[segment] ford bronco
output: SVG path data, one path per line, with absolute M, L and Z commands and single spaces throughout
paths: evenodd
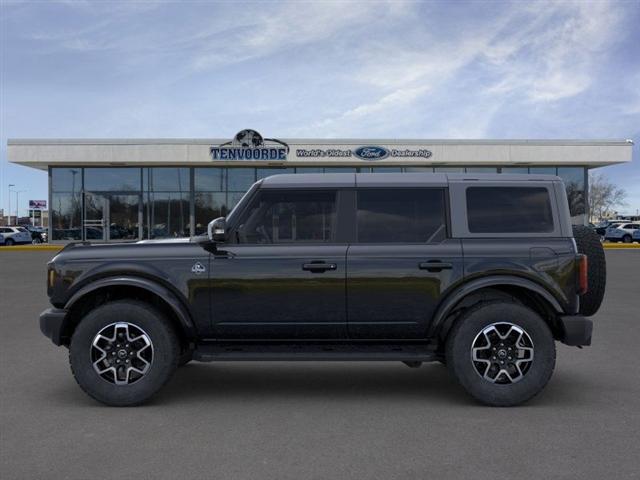
M 399 361 L 413 368 L 431 360 L 445 363 L 454 378 L 474 397 L 487 405 L 506 406 L 524 403 L 542 390 L 552 375 L 556 359 L 556 341 L 578 347 L 591 344 L 592 322 L 588 317 L 596 313 L 604 296 L 605 258 L 597 235 L 584 227 L 572 227 L 564 184 L 559 177 L 542 175 L 428 174 L 342 174 L 277 175 L 255 182 L 227 217 L 211 221 L 206 235 L 180 240 L 114 244 L 70 243 L 48 263 L 47 284 L 51 305 L 40 317 L 40 330 L 56 344 L 68 347 L 71 370 L 82 390 L 107 405 L 124 406 L 144 403 L 168 381 L 178 366 L 192 360 L 199 361 Z

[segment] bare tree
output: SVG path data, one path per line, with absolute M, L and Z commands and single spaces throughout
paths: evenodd
M 588 199 L 589 197 L 590 214 L 592 218 L 603 219 L 614 213 L 614 208 L 626 205 L 625 200 L 627 194 L 625 190 L 610 182 L 608 178 L 603 173 L 589 173 L 589 190 Z

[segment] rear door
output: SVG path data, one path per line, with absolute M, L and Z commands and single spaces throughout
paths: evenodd
M 354 338 L 423 338 L 431 318 L 444 292 L 463 277 L 463 261 L 460 241 L 447 237 L 446 188 L 358 188 L 355 201 L 356 215 L 355 242 L 350 245 L 347 256 L 347 303 L 349 335 Z

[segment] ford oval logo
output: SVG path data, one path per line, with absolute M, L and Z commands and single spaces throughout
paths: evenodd
M 378 160 L 383 159 L 389 156 L 389 152 L 386 148 L 378 146 L 364 146 L 357 148 L 354 152 L 356 156 L 362 159 L 369 160 Z

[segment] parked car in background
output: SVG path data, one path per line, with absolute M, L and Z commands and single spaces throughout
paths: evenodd
M 595 226 L 595 231 L 603 240 L 605 236 L 607 228 L 611 227 L 615 227 L 622 224 L 627 221 L 621 220 L 606 220 L 599 223 Z
M 640 243 L 640 229 L 636 229 L 633 233 L 632 236 L 632 241 Z
M 16 226 L 9 226 L 5 227 L 0 227 L 0 234 L 2 234 L 4 238 L 4 245 L 9 246 L 21 244 L 28 244 L 32 242 L 31 235 L 27 230 L 22 227 Z
M 30 233 L 33 244 L 37 244 L 46 243 L 48 240 L 48 234 L 46 228 L 29 225 L 22 225 L 22 228 L 24 228 Z
M 0 232 L 0 245 L 4 245 L 5 242 L 4 237 Z
M 624 223 L 622 224 L 608 227 L 605 233 L 605 240 L 618 242 L 631 243 L 633 234 L 640 229 L 640 223 Z

